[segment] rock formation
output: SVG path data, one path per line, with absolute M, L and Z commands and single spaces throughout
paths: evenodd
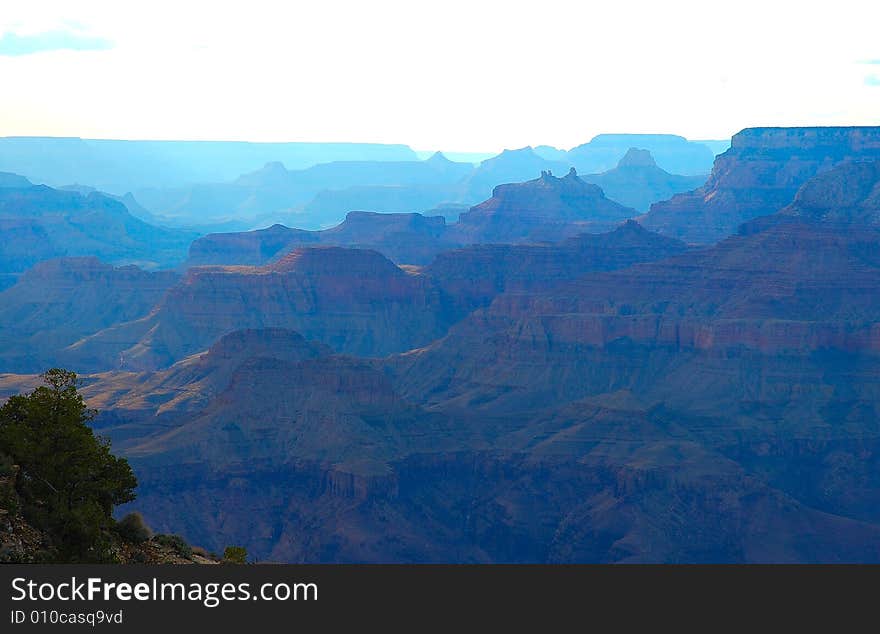
M 557 241 L 586 232 L 597 233 L 611 229 L 637 212 L 606 198 L 599 187 L 583 182 L 572 169 L 564 178 L 556 178 L 547 170 L 541 177 L 527 182 L 506 184 L 496 187 L 491 198 L 461 214 L 457 223 L 447 224 L 442 217 L 417 214 L 385 214 L 357 211 L 349 213 L 341 225 L 321 231 L 306 231 L 277 225 L 257 231 L 208 235 L 194 241 L 190 249 L 189 265 L 218 264 L 263 265 L 292 248 L 318 244 L 377 250 L 399 264 L 425 265 L 444 250 L 470 244 Z
M 791 202 L 799 187 L 812 177 L 848 160 L 880 158 L 880 127 L 846 128 L 752 128 L 744 130 L 733 137 L 730 149 L 716 158 L 712 173 L 704 186 L 691 192 L 674 196 L 671 200 L 654 204 L 642 221 L 650 229 L 691 242 L 712 243 L 736 232 L 740 224 L 753 218 L 774 213 Z
M 67 351 L 85 367 L 143 369 L 163 367 L 205 348 L 223 334 L 245 328 L 288 327 L 342 352 L 372 356 L 398 352 L 423 345 L 442 335 L 451 323 L 460 318 L 433 283 L 421 274 L 406 272 L 375 251 L 329 247 L 298 248 L 276 261 L 263 267 L 198 267 L 190 269 L 182 281 L 168 292 L 147 317 L 108 328 L 74 345 Z
M 257 231 L 207 235 L 195 240 L 190 247 L 188 266 L 212 264 L 237 265 L 263 265 L 294 248 L 315 245 L 338 246 L 353 248 L 374 249 L 399 264 L 428 264 L 439 251 L 450 246 L 445 236 L 447 227 L 444 218 L 437 216 L 424 216 L 415 213 L 393 214 L 354 211 L 348 213 L 344 222 L 334 228 L 321 231 L 310 231 L 288 228 L 280 224 Z
M 572 168 L 566 176 L 559 178 L 544 170 L 540 178 L 522 183 L 514 183 L 496 186 L 491 198 L 463 213 L 452 229 L 458 241 L 464 244 L 556 240 L 590 231 L 596 233 L 606 230 L 635 215 L 635 211 L 608 199 L 599 187 L 583 182 Z
M 63 349 L 85 337 L 115 324 L 139 318 L 145 315 L 179 279 L 179 275 L 172 272 L 148 272 L 134 266 L 113 267 L 93 257 L 63 258 L 41 262 L 23 274 L 14 286 L 0 293 L 0 362 L 5 372 L 40 372 L 64 363 Z
M 620 269 L 636 263 L 657 260 L 681 253 L 687 248 L 682 242 L 650 232 L 631 219 L 611 232 L 602 234 L 584 234 L 556 243 L 514 245 L 500 244 L 477 245 L 441 253 L 431 264 L 423 269 L 424 274 L 436 280 L 446 294 L 470 310 L 487 305 L 500 293 L 548 290 L 565 282 L 574 280 L 587 272 Z

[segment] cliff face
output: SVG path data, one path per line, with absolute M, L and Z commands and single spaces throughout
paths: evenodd
M 854 225 L 868 225 L 873 228 L 880 223 L 880 160 L 849 162 L 823 173 L 807 182 L 797 193 L 791 205 L 782 210 L 780 215 L 831 224 Z
M 791 203 L 799 187 L 812 177 L 846 161 L 880 158 L 880 127 L 857 128 L 757 128 L 744 130 L 733 137 L 730 149 L 716 158 L 712 173 L 704 186 L 689 193 L 676 195 L 670 200 L 652 205 L 651 210 L 640 220 L 648 228 L 689 242 L 712 243 L 736 232 L 739 225 L 756 217 L 774 213 Z
M 142 369 L 163 367 L 205 348 L 224 333 L 245 328 L 291 328 L 338 351 L 371 356 L 405 350 L 425 344 L 440 336 L 458 317 L 442 294 L 425 276 L 405 272 L 375 251 L 321 247 L 294 250 L 283 258 L 265 267 L 211 267 L 190 269 L 185 278 L 169 292 L 147 317 L 111 327 L 71 347 L 69 351 L 84 367 Z
M 880 533 L 874 525 L 822 512 L 731 467 L 723 456 L 677 441 L 638 443 L 625 450 L 626 440 L 584 441 L 594 447 L 582 460 L 556 456 L 495 457 L 487 453 L 422 454 L 393 464 L 393 472 L 385 476 L 357 476 L 313 465 L 292 465 L 276 470 L 247 469 L 229 478 L 190 462 L 172 471 L 151 470 L 140 500 L 148 517 L 175 518 L 174 527 L 214 549 L 218 534 L 248 544 L 249 554 L 267 561 L 361 563 L 467 563 L 540 562 L 563 563 L 820 562 L 874 562 L 880 558 L 876 545 Z M 172 497 L 159 491 L 175 491 Z
M 463 406 L 478 393 L 487 390 L 512 408 L 526 407 L 563 395 L 584 395 L 620 389 L 653 389 L 666 381 L 665 373 L 678 363 L 699 363 L 699 359 L 730 358 L 730 365 L 749 375 L 749 363 L 771 363 L 774 356 L 802 358 L 805 364 L 819 363 L 824 352 L 870 358 L 869 365 L 880 360 L 880 307 L 875 299 L 880 288 L 880 265 L 875 246 L 880 240 L 878 230 L 863 226 L 851 231 L 819 223 L 785 222 L 753 234 L 731 237 L 714 247 L 607 273 L 591 273 L 546 292 L 499 295 L 489 308 L 468 317 L 439 342 L 406 358 L 402 379 L 415 399 L 463 399 Z M 683 383 L 661 388 L 673 394 L 691 395 Z M 718 394 L 699 394 L 708 406 Z M 539 382 L 532 377 L 537 368 L 543 368 Z M 509 388 L 495 393 L 496 387 L 504 385 Z M 486 404 L 486 393 L 478 398 Z
M 436 280 L 448 295 L 470 310 L 480 306 L 488 305 L 495 296 L 503 292 L 547 290 L 589 272 L 624 268 L 636 263 L 657 260 L 683 252 L 687 248 L 682 242 L 650 232 L 634 221 L 627 221 L 615 230 L 604 234 L 583 234 L 554 244 L 522 245 L 478 245 L 441 253 L 431 264 L 422 270 L 425 275 Z
M 880 306 L 875 300 L 880 289 L 880 232 L 874 221 L 878 207 L 876 194 L 880 177 L 876 163 L 846 163 L 815 178 L 801 188 L 792 206 L 771 217 L 752 222 L 743 233 L 712 247 L 612 272 L 590 274 L 546 292 L 499 295 L 487 310 L 473 314 L 433 346 L 401 359 L 407 370 L 401 373 L 405 393 L 417 399 L 452 399 L 464 404 L 491 385 L 500 407 L 528 407 L 547 398 L 576 397 L 621 389 L 654 391 L 685 401 L 698 397 L 701 407 L 713 408 L 730 398 L 713 390 L 693 394 L 674 377 L 683 378 L 676 367 L 680 364 L 698 373 L 701 362 L 714 366 L 719 358 L 730 360 L 723 381 L 729 381 L 729 395 L 738 393 L 765 369 L 779 366 L 783 375 L 797 367 L 794 358 L 815 373 L 827 362 L 839 369 L 843 359 L 864 365 L 867 376 L 873 376 L 880 358 Z M 861 384 L 861 398 L 869 399 L 869 384 L 853 379 L 852 391 Z M 534 368 L 545 368 L 542 381 L 532 380 Z M 478 399 L 483 407 L 490 402 L 483 393 Z
M 876 546 L 880 530 L 870 524 L 822 512 L 750 475 L 726 454 L 739 431 L 707 425 L 707 420 L 647 406 L 632 394 L 620 393 L 507 415 L 451 409 L 429 412 L 404 398 L 377 364 L 333 355 L 287 330 L 253 330 L 231 333 L 206 352 L 151 376 L 106 375 L 89 379 L 85 398 L 106 410 L 97 423 L 129 457 L 141 480 L 137 505 L 156 530 L 177 531 L 215 550 L 232 541 L 246 544 L 253 557 L 277 561 L 396 562 L 613 561 L 875 561 L 880 555 Z M 164 400 L 170 394 L 203 393 L 202 400 Z M 768 543 L 768 530 L 779 537 Z M 830 445 L 839 455 L 846 447 Z

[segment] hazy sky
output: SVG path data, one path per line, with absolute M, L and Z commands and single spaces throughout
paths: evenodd
M 725 138 L 743 127 L 758 125 L 880 125 L 880 2 L 837 0 L 833 2 L 640 2 L 429 0 L 318 0 L 307 2 L 4 0 L 0 20 L 0 135 L 44 135 L 122 138 L 349 141 L 401 142 L 419 149 L 490 151 L 543 143 L 569 148 L 603 132 L 673 132 L 692 138 Z

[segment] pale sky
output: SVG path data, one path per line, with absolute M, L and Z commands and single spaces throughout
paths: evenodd
M 410 144 L 413 148 L 484 152 L 544 143 L 567 149 L 603 132 L 669 132 L 695 139 L 726 138 L 743 127 L 762 125 L 880 125 L 880 2 L 837 0 L 833 2 L 647 2 L 429 0 L 314 0 L 310 2 L 222 1 L 4 0 L 0 16 L 0 135 L 40 135 L 143 139 L 211 139 L 265 141 L 366 141 Z

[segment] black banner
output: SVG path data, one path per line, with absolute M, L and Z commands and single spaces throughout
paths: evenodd
M 769 614 L 788 622 L 806 621 L 816 626 L 822 618 L 838 627 L 872 610 L 880 581 L 880 567 L 858 566 L 441 566 L 290 565 L 142 566 L 0 565 L 0 632 L 92 630 L 126 632 L 211 628 L 204 632 L 291 631 L 307 626 L 333 632 L 360 622 L 366 631 L 381 629 L 416 631 L 439 626 L 460 630 L 475 618 L 502 627 L 537 626 L 539 631 L 572 630 L 627 631 L 630 627 L 693 624 L 710 628 L 737 623 L 744 627 L 766 624 Z M 599 624 L 614 623 L 613 630 Z

